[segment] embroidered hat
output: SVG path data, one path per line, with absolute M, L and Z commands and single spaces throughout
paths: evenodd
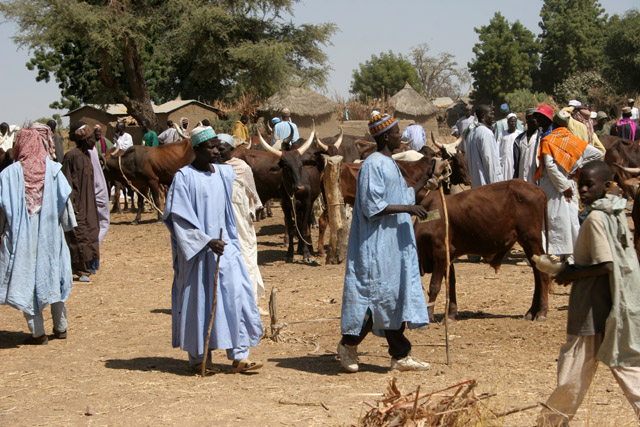
M 503 113 L 509 113 L 510 109 L 508 104 L 505 103 L 500 105 L 500 111 Z
M 541 114 L 546 117 L 550 120 L 553 120 L 553 110 L 549 105 L 543 104 L 538 107 L 538 109 L 534 112 Z
M 525 115 L 527 117 L 535 113 L 538 110 L 535 108 L 531 108 L 526 110 Z
M 190 137 L 192 146 L 196 146 L 203 142 L 204 142 L 210 139 L 216 138 L 216 134 L 212 127 L 208 126 L 206 127 L 200 126 L 193 129 L 190 133 Z
M 234 147 L 234 137 L 228 134 L 218 134 L 217 136 L 220 141 L 226 143 L 232 147 Z
M 385 113 L 386 114 L 379 114 L 371 117 L 369 124 L 369 130 L 370 134 L 374 137 L 378 136 L 384 133 L 398 122 L 390 115 Z

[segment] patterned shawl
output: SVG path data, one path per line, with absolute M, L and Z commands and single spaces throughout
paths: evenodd
M 32 216 L 40 210 L 42 203 L 43 192 L 46 168 L 46 158 L 48 153 L 43 144 L 41 135 L 37 130 L 27 129 L 21 129 L 18 133 L 13 147 L 14 151 L 15 160 L 21 163 L 24 177 L 25 187 L 25 198 L 29 216 Z
M 535 173 L 534 179 L 537 181 L 541 178 L 543 170 L 543 154 L 551 155 L 555 161 L 568 173 L 573 166 L 585 151 L 588 143 L 575 136 L 565 127 L 559 127 L 554 129 L 551 133 L 541 139 L 539 155 L 539 165 Z

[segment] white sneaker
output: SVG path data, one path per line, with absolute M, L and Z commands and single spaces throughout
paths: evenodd
M 425 371 L 430 368 L 430 364 L 426 362 L 423 362 L 416 358 L 410 355 L 409 355 L 402 359 L 391 359 L 391 370 L 408 371 Z
M 358 363 L 357 348 L 356 346 L 342 345 L 340 342 L 337 349 L 338 356 L 340 359 L 341 366 L 348 372 L 353 373 L 357 372 L 359 368 Z

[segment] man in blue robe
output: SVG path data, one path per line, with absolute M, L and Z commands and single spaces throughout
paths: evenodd
M 341 323 L 342 339 L 338 346 L 338 353 L 343 368 L 348 372 L 358 372 L 357 346 L 370 331 L 387 339 L 391 361 L 391 369 L 406 370 L 426 370 L 430 365 L 410 355 L 411 344 L 404 335 L 405 324 L 410 328 L 417 328 L 428 324 L 428 312 L 422 287 L 411 215 L 423 218 L 428 214 L 424 207 L 415 204 L 415 195 L 427 182 L 428 176 L 423 176 L 412 188 L 408 188 L 402 174 L 390 154 L 401 145 L 401 134 L 396 120 L 388 114 L 378 114 L 371 117 L 369 129 L 378 146 L 377 152 L 366 158 L 359 172 L 357 189 L 349 240 L 344 284 Z
M 263 330 L 249 275 L 242 258 L 238 240 L 237 227 L 232 206 L 232 188 L 235 175 L 230 165 L 212 165 L 218 160 L 220 141 L 211 127 L 197 127 L 190 134 L 196 157 L 192 164 L 184 167 L 178 171 L 168 192 L 163 219 L 171 234 L 174 274 L 172 293 L 172 306 L 173 346 L 188 351 L 190 364 L 195 372 L 200 372 L 203 363 L 209 363 L 212 349 L 226 349 L 228 359 L 233 361 L 232 372 L 242 372 L 261 368 L 263 363 L 249 360 L 249 347 L 255 347 L 259 343 Z M 206 362 L 204 358 L 207 330 L 212 310 L 214 276 L 218 257 L 220 261 L 217 288 L 217 299 L 213 327 Z
M 46 306 L 51 306 L 53 322 L 53 337 L 63 339 L 67 337 L 67 326 L 65 302 L 70 294 L 72 283 L 71 259 L 64 233 L 77 225 L 70 199 L 71 188 L 61 170 L 61 165 L 48 156 L 41 136 L 36 130 L 22 129 L 17 132 L 14 148 L 16 162 L 4 169 L 0 175 L 0 231 L 2 235 L 0 242 L 0 304 L 6 304 L 23 311 L 32 335 L 26 340 L 25 344 L 48 344 L 48 339 L 45 330 L 42 312 Z

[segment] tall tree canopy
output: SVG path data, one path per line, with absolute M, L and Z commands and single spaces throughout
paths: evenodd
M 497 104 L 504 101 L 505 95 L 519 89 L 529 89 L 532 85 L 532 72 L 537 69 L 539 61 L 539 47 L 532 32 L 525 27 L 518 21 L 512 24 L 497 11 L 488 25 L 473 29 L 479 35 L 479 42 L 474 45 L 473 50 L 475 57 L 468 65 L 471 74 L 473 78 L 473 91 L 471 96 L 475 102 L 489 102 Z
M 429 56 L 429 44 L 423 43 L 413 48 L 411 52 L 411 57 L 419 78 L 423 95 L 428 98 L 432 98 L 442 96 L 448 96 L 455 99 L 463 95 L 468 86 L 470 79 L 469 75 L 466 69 L 458 66 L 457 62 L 453 60 L 454 55 L 447 52 L 442 52 L 436 56 Z
M 619 93 L 632 93 L 636 94 L 640 92 L 640 10 L 629 10 L 621 17 L 615 15 L 610 19 L 604 49 L 606 59 L 603 70 L 603 74 Z
M 387 53 L 381 53 L 379 57 L 372 55 L 371 59 L 359 65 L 359 70 L 354 70 L 351 86 L 351 93 L 358 95 L 361 101 L 366 101 L 367 98 L 377 98 L 383 95 L 393 95 L 403 88 L 407 81 L 415 90 L 420 91 L 420 85 L 418 75 L 411 63 L 400 54 L 396 55 L 391 51 Z
M 542 30 L 539 39 L 541 46 L 541 57 L 540 72 L 535 86 L 547 92 L 551 92 L 555 85 L 575 73 L 599 69 L 603 61 L 603 33 L 607 20 L 607 15 L 597 0 L 545 0 L 540 13 L 541 19 L 539 25 Z
M 33 51 L 33 57 L 27 66 L 38 71 L 37 80 L 49 80 L 53 75 L 61 90 L 62 100 L 51 105 L 55 108 L 74 108 L 83 103 L 122 102 L 136 119 L 148 118 L 155 122 L 151 102 L 160 103 L 173 99 L 179 94 L 184 98 L 195 98 L 210 101 L 247 91 L 268 97 L 285 83 L 323 87 L 328 69 L 322 46 L 327 45 L 336 28 L 333 24 L 311 25 L 296 25 L 282 18 L 297 0 L 12 0 L 0 3 L 0 12 L 7 19 L 17 22 L 19 31 L 14 41 Z

